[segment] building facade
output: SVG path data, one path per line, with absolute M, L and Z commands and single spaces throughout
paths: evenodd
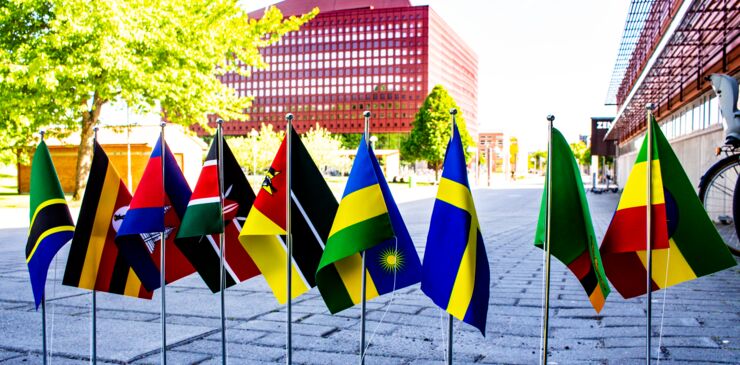
M 504 153 L 505 151 L 505 145 L 504 134 L 501 132 L 480 132 L 479 134 L 478 151 L 481 161 L 489 159 L 489 153 L 492 158 L 490 158 L 490 167 L 493 172 L 500 172 L 504 171 L 505 165 Z M 489 166 L 487 162 L 485 166 Z
M 716 155 L 715 148 L 723 145 L 725 137 L 716 96 L 707 77 L 714 73 L 727 74 L 738 78 L 740 74 L 740 1 L 700 0 L 633 0 L 630 6 L 624 34 L 612 78 L 607 104 L 617 105 L 617 114 L 605 138 L 618 140 L 617 156 L 617 181 L 623 186 L 633 165 L 646 129 L 646 103 L 653 103 L 657 105 L 654 115 L 681 162 L 690 180 L 697 185 L 704 172 L 722 157 Z
M 443 85 L 459 105 L 472 137 L 477 138 L 477 56 L 429 6 L 412 6 L 408 0 L 371 0 L 319 1 L 286 0 L 275 5 L 287 16 L 305 13 L 318 6 L 321 13 L 298 31 L 287 34 L 279 43 L 261 50 L 269 69 L 253 71 L 248 79 L 237 74 L 225 74 L 221 79 L 243 96 L 250 95 L 255 97 L 253 105 L 245 111 L 251 116 L 249 121 L 233 121 L 224 125 L 225 134 L 244 135 L 262 123 L 271 124 L 277 129 L 285 129 L 285 113 L 295 114 L 294 126 L 300 133 L 318 124 L 335 133 L 363 133 L 363 110 L 372 111 L 371 128 L 374 133 L 408 133 L 415 115 L 429 91 L 437 84 Z M 260 17 L 263 12 L 254 12 L 253 17 Z M 214 123 L 215 115 L 208 122 Z

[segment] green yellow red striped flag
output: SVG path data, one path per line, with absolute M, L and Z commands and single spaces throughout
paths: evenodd
M 608 228 L 601 247 L 601 253 L 607 277 L 622 296 L 628 298 L 646 294 L 647 260 L 646 220 L 647 208 L 647 163 L 652 165 L 651 196 L 652 248 L 652 291 L 668 287 L 737 265 L 702 206 L 691 183 L 655 120 L 651 117 L 653 136 L 653 146 L 652 161 L 647 161 L 647 137 L 643 143 L 628 179 L 616 211 Z

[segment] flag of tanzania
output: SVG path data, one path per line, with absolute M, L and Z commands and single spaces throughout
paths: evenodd
M 691 183 L 655 120 L 651 118 L 653 134 L 652 173 L 651 187 L 652 195 L 652 261 L 651 290 L 653 291 L 716 272 L 737 265 L 702 206 Z M 628 298 L 646 294 L 647 258 L 646 252 L 647 176 L 647 137 L 643 143 L 628 179 L 616 211 L 608 228 L 601 247 L 601 252 L 607 277 L 622 296 Z
M 291 207 L 293 247 L 292 264 L 291 298 L 297 297 L 316 285 L 314 274 L 319 263 L 338 205 L 330 189 L 295 131 L 291 129 L 292 136 L 291 141 Z M 253 206 L 248 215 L 239 239 L 265 278 L 273 293 L 280 304 L 287 302 L 287 277 L 286 273 L 287 249 L 285 244 L 286 202 L 286 158 L 287 137 L 282 143 L 264 180 Z
M 218 141 L 222 138 L 218 133 L 212 143 L 182 222 L 176 243 L 184 251 L 192 250 L 198 254 L 187 256 L 202 278 L 214 293 L 220 291 L 220 255 L 225 251 L 224 262 L 225 286 L 227 288 L 259 274 L 257 267 L 237 238 L 256 196 L 225 140 L 223 142 L 224 213 L 221 212 L 219 193 L 218 154 Z M 224 239 L 226 250 L 222 251 L 220 247 L 220 234 L 224 228 L 226 232 Z M 181 240 L 185 237 L 196 237 L 200 240 L 194 244 L 192 240 Z M 183 243 L 191 246 L 183 248 Z
M 421 275 L 421 264 L 410 236 L 392 196 L 376 158 L 367 145 L 363 137 L 340 204 L 322 260 L 316 275 L 318 287 L 331 313 L 336 313 L 361 302 L 361 278 L 362 273 L 360 252 L 365 251 L 367 272 L 366 291 L 366 298 L 370 299 L 419 282 Z M 332 263 L 339 275 L 337 276 L 331 268 Z
M 566 265 L 576 276 L 587 293 L 594 308 L 597 312 L 601 310 L 610 291 L 600 257 L 589 210 L 578 167 L 569 145 L 563 136 L 557 129 L 553 128 L 551 139 L 552 156 L 549 160 L 551 164 L 552 178 L 546 180 L 535 238 L 535 246 L 542 248 L 546 238 L 548 180 L 552 183 L 552 195 L 550 211 L 550 221 L 551 225 L 549 249 L 550 253 Z
M 64 274 L 63 284 L 71 286 L 148 299 L 152 299 L 152 292 L 145 289 L 140 280 L 119 250 L 115 243 L 115 236 L 131 201 L 131 195 L 101 146 L 95 141 L 92 164 L 85 191 Z M 140 245 L 144 243 L 139 236 L 135 236 Z
M 174 157 L 167 146 L 162 146 L 161 137 L 157 142 L 127 211 L 123 212 L 124 218 L 115 240 L 118 247 L 148 290 L 153 290 L 160 287 L 160 254 L 161 250 L 160 239 L 164 231 L 166 248 L 166 265 L 165 282 L 170 283 L 188 275 L 195 271 L 182 252 L 174 242 L 181 218 L 185 213 L 191 192 Z M 163 175 L 162 160 L 164 158 L 164 177 Z
M 484 336 L 488 308 L 490 272 L 487 257 L 471 192 L 468 183 L 464 152 L 458 129 L 454 125 L 454 132 L 447 149 L 443 170 L 432 215 L 424 258 L 421 290 L 439 306 L 455 317 L 478 328 Z
M 30 183 L 30 226 L 26 248 L 26 257 L 36 308 L 39 306 L 44 296 L 44 290 L 48 269 L 51 261 L 62 246 L 72 239 L 74 226 L 58 177 L 45 142 L 42 140 L 35 152 L 32 163 Z

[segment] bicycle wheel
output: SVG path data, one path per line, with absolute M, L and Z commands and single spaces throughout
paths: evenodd
M 728 247 L 736 253 L 740 243 L 734 217 L 734 204 L 736 197 L 734 193 L 739 180 L 740 170 L 740 155 L 731 155 L 719 161 L 709 168 L 705 174 L 701 179 L 699 187 L 699 197 L 708 215 L 716 227 Z M 740 203 L 738 205 L 740 209 Z
M 733 221 L 736 222 L 740 219 L 740 179 L 738 179 L 735 186 L 733 198 Z M 740 240 L 735 240 L 733 244 L 726 242 L 731 252 L 736 256 L 740 256 Z M 735 224 L 735 229 L 736 237 L 740 237 L 740 225 Z

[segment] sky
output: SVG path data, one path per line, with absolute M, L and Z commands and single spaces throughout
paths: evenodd
M 555 114 L 555 125 L 569 141 L 576 141 L 581 134 L 590 134 L 590 116 L 615 116 L 617 107 L 604 104 L 630 0 L 508 0 L 411 0 L 413 5 L 428 5 L 448 23 L 470 46 L 479 57 L 478 92 L 479 131 L 501 131 L 508 135 L 518 137 L 521 151 L 546 150 L 547 124 L 546 115 Z M 251 11 L 279 2 L 277 0 L 242 0 L 243 7 Z

